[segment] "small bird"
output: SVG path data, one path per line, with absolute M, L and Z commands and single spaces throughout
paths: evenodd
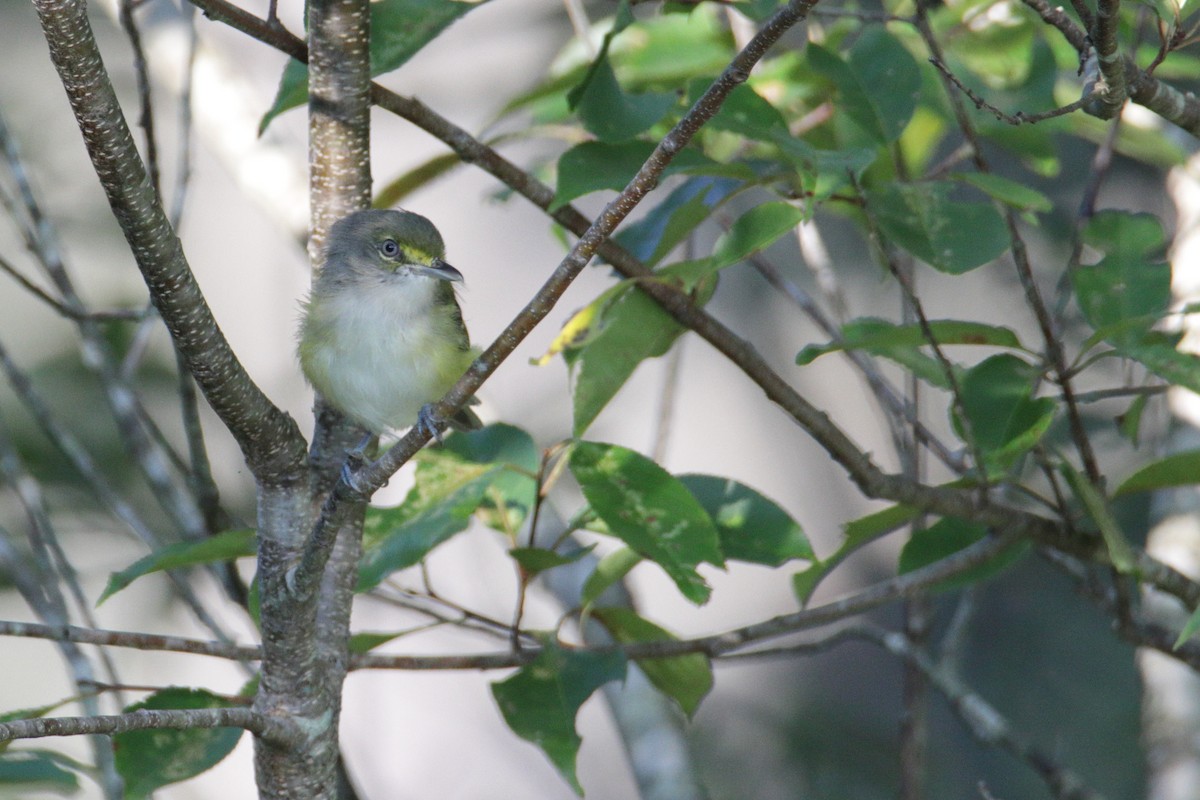
M 324 400 L 373 435 L 419 425 L 436 437 L 428 405 L 442 398 L 475 358 L 452 284 L 464 281 L 461 273 L 444 260 L 445 247 L 438 229 L 424 216 L 401 210 L 359 210 L 333 224 L 326 244 L 324 265 L 304 306 L 299 334 L 298 355 L 305 377 Z M 464 407 L 449 422 L 455 429 L 468 430 L 482 427 L 477 415 Z

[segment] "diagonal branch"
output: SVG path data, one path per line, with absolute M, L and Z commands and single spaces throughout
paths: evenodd
M 295 481 L 303 464 L 304 444 L 298 428 L 289 416 L 272 404 L 247 374 L 223 336 L 191 272 L 180 243 L 160 205 L 101 60 L 82 0 L 36 0 L 35 5 L 54 63 L 73 110 L 90 157 L 113 212 L 124 233 L 156 307 L 207 400 L 237 440 L 254 475 L 262 481 Z

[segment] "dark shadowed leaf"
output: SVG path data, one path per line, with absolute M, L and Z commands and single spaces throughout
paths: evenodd
M 98 605 L 117 592 L 123 589 L 138 578 L 155 572 L 221 562 L 254 555 L 256 548 L 256 535 L 254 529 L 229 530 L 195 542 L 184 542 L 170 545 L 142 558 L 126 569 L 111 574 L 107 586 L 97 602 Z
M 562 155 L 558 162 L 558 175 L 555 194 L 550 210 L 555 210 L 586 194 L 604 189 L 620 190 L 625 188 L 654 150 L 654 143 L 637 141 L 614 144 L 590 140 L 575 146 Z M 662 179 L 689 170 L 703 171 L 710 174 L 724 172 L 720 165 L 695 149 L 686 149 L 678 153 L 662 174 Z
M 846 60 L 819 45 L 810 44 L 807 51 L 809 61 L 813 68 L 837 85 L 841 100 L 839 107 L 878 144 L 885 145 L 896 141 L 911 118 L 916 106 L 921 79 L 915 60 L 900 42 L 881 28 L 867 28 L 855 43 Z
M 1033 398 L 1032 393 L 1037 374 L 1035 368 L 1013 355 L 1003 354 L 989 358 L 967 371 L 961 381 L 961 406 L 967 417 L 966 424 L 956 414 L 952 415 L 956 432 L 982 452 L 988 474 L 1002 475 L 1022 456 L 1035 446 L 1048 429 L 1057 410 L 1057 404 L 1052 398 Z
M 627 291 L 605 308 L 595 334 L 571 357 L 573 380 L 574 435 L 581 436 L 644 360 L 664 355 L 685 329 L 641 291 Z
M 928 527 L 916 531 L 902 549 L 899 560 L 899 573 L 904 574 L 935 563 L 976 543 L 985 537 L 988 530 L 983 526 L 954 518 L 943 518 Z M 957 588 L 973 584 L 990 577 L 1011 565 L 1028 550 L 1028 546 L 1023 543 L 1007 549 L 985 563 L 939 583 L 936 588 L 942 590 Z
M 1010 243 L 1007 228 L 1003 219 L 991 203 L 961 201 L 952 197 L 953 185 L 945 181 L 916 184 L 891 184 L 868 193 L 868 212 L 874 216 L 883 232 L 892 242 L 938 270 L 952 274 L 964 273 L 990 262 L 1008 249 Z
M 227 756 L 237 744 L 243 732 L 240 728 L 197 729 L 186 730 L 144 730 L 123 732 L 112 737 L 117 770 L 125 782 L 126 797 L 141 798 L 162 787 L 191 778 L 213 767 Z M 142 701 L 125 708 L 127 713 L 143 709 L 200 709 L 230 707 L 229 700 L 202 690 L 173 687 L 159 691 Z
M 674 700 L 688 717 L 692 717 L 702 701 L 711 690 L 713 683 L 712 669 L 708 658 L 701 653 L 667 658 L 641 659 L 636 663 L 656 688 Z M 666 630 L 643 618 L 630 609 L 622 607 L 604 607 L 593 609 L 590 614 L 602 623 L 615 640 L 623 644 L 638 642 L 673 641 L 678 639 Z
M 378 0 L 370 3 L 371 21 L 370 69 L 372 77 L 397 69 L 454 22 L 470 11 L 484 4 L 485 0 Z M 261 134 L 276 116 L 307 101 L 308 87 L 308 70 L 304 63 L 291 59 L 285 67 L 275 100 L 260 123 L 259 130 Z
M 1141 491 L 1151 491 L 1200 483 L 1200 450 L 1191 450 L 1170 455 L 1146 465 L 1124 480 L 1113 493 L 1114 497 Z
M 575 718 L 579 709 L 592 693 L 609 681 L 625 679 L 626 660 L 620 652 L 592 653 L 565 650 L 548 641 L 536 660 L 505 680 L 492 685 L 492 691 L 503 717 L 513 732 L 541 748 L 559 772 L 580 796 L 584 793 L 576 775 L 576 760 L 581 740 L 575 728 Z

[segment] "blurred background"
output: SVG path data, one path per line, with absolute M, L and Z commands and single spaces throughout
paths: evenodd
M 191 172 L 178 234 L 226 337 L 257 383 L 310 432 L 312 399 L 294 359 L 294 327 L 310 276 L 302 237 L 307 218 L 304 111 L 288 111 L 257 136 L 285 61 L 281 54 L 200 17 Z M 1060 574 L 1030 555 L 1016 568 L 970 592 L 936 596 L 932 619 L 941 631 L 962 602 L 972 606 L 959 657 L 963 676 L 1026 736 L 1112 799 L 1142 796 L 1138 686 L 1131 648 L 1115 639 L 1105 619 Z M 901 665 L 876 647 L 851 643 L 822 654 L 718 664 L 714 690 L 688 729 L 713 798 L 890 798 L 897 793 Z M 820 556 L 837 549 L 842 524 L 874 509 L 801 430 L 764 403 L 757 388 L 699 339 L 684 336 L 671 356 L 644 364 L 588 434 L 649 453 L 669 415 L 662 465 L 672 472 L 704 472 L 735 477 L 778 502 L 800 522 Z M 506 729 L 487 688 L 497 673 L 353 673 L 347 681 L 342 735 L 350 769 L 365 798 L 568 798 L 574 796 L 541 753 Z M 99 308 L 143 306 L 146 292 L 100 190 L 28 3 L 0 0 L 0 110 L 24 154 L 32 182 L 61 235 L 66 261 L 85 298 Z M 486 345 L 510 321 L 566 252 L 544 214 L 471 167 L 460 167 L 405 199 L 403 205 L 434 220 L 448 244 L 448 258 L 467 278 L 460 298 L 474 342 Z M 562 5 L 539 0 L 502 0 L 474 10 L 382 83 L 422 101 L 470 132 L 487 132 L 508 99 L 534 86 L 574 34 Z M 753 344 L 806 398 L 827 411 L 888 469 L 898 469 L 889 438 L 858 375 L 834 356 L 796 368 L 796 351 L 826 338 L 749 268 L 726 270 L 710 311 Z M 8 279 L 0 276 L 0 341 L 74 432 L 97 453 L 109 477 L 154 521 L 155 505 L 131 473 L 94 381 L 81 364 L 73 327 Z M 483 418 L 521 426 L 544 448 L 571 435 L 569 379 L 561 359 L 534 366 L 568 316 L 613 282 L 607 267 L 593 266 L 481 392 Z M 30 468 L 51 493 L 52 510 L 90 597 L 97 599 L 109 575 L 144 555 L 145 549 L 105 516 L 6 387 L 0 387 L 0 410 Z M 631 573 L 631 588 L 660 624 L 683 636 L 716 632 L 796 609 L 789 570 L 738 565 L 726 572 L 708 569 L 714 599 L 701 609 L 689 605 L 660 573 L 646 565 Z M 1026 765 L 999 751 L 981 748 L 933 692 L 930 797 L 979 798 L 981 784 L 996 798 L 1046 798 L 1046 786 Z M 499 536 L 482 528 L 455 538 L 432 554 L 427 570 L 439 593 L 468 608 L 505 620 L 510 615 L 517 582 Z M 920 287 L 930 316 L 967 317 L 1025 328 L 1031 325 L 1009 272 L 988 268 L 951 282 L 926 270 Z M 178 85 L 184 41 L 178 8 L 153 0 L 140 12 L 162 18 L 148 39 L 167 197 L 178 187 Z M 898 296 L 848 221 L 816 217 L 853 316 L 898 314 Z M 0 711 L 56 702 L 73 691 L 53 646 L 45 642 L 4 638 Z M 607 708 L 595 697 L 581 712 L 580 780 L 592 800 L 634 797 L 634 785 Z M 140 580 L 95 610 L 101 627 L 208 637 L 157 576 Z M 233 694 L 248 677 L 235 666 L 201 657 L 116 650 L 112 654 L 127 685 L 199 685 Z M 373 172 L 378 186 L 446 151 L 444 146 L 404 121 L 377 110 L 373 117 Z M 233 443 L 206 409 L 208 444 L 223 500 L 243 525 L 254 521 L 253 486 Z M 180 442 L 171 351 L 163 331 L 154 331 L 140 373 L 152 411 L 170 439 Z M 232 757 L 202 777 L 157 793 L 161 798 L 254 798 L 248 736 Z M 133 61 L 112 9 L 96 3 L 92 20 L 131 121 L 137 116 Z M 822 585 L 817 599 L 829 599 L 894 573 L 897 545 L 886 540 L 857 555 Z M 1121 163 L 1109 204 L 1165 212 L 1161 172 Z M 1070 139 L 1060 175 L 1037 187 L 1070 209 L 1087 175 L 1091 150 Z M 503 646 L 460 632 L 399 640 L 395 652 L 482 652 Z M 1048 272 L 1061 268 L 1069 219 L 1048 216 L 1034 245 Z M 394 609 L 364 598 L 356 609 L 356 630 L 402 628 Z M 793 281 L 814 288 L 793 240 L 768 255 Z M 518 143 L 502 150 L 518 164 L 534 164 L 564 149 L 550 140 Z M 0 223 L 0 254 L 21 267 L 29 263 L 15 227 Z M 254 637 L 245 616 L 231 609 L 219 621 L 241 642 Z M 0 592 L 0 616 L 32 619 L 15 591 Z M 549 599 L 534 596 L 531 619 L 549 627 L 560 613 Z M 374 502 L 398 503 L 411 481 L 406 470 Z M 301 3 L 285 0 L 279 12 L 288 29 L 301 32 Z M 1130 531 L 1145 530 L 1145 505 L 1125 507 Z M 18 506 L 2 498 L 0 522 L 20 528 Z M 203 575 L 202 595 L 224 608 L 217 585 Z M 86 746 L 70 740 L 53 745 L 86 760 Z M 671 369 L 679 370 L 677 392 L 663 409 Z M 598 210 L 606 196 L 594 195 L 579 204 L 585 213 Z M 886 608 L 872 618 L 894 627 L 899 612 Z M 608 2 L 587 7 L 597 21 L 612 12 Z M 702 253 L 720 231 L 702 231 L 696 248 Z M 926 420 L 938 432 L 950 430 L 940 411 Z M 419 587 L 419 575 L 403 573 L 398 583 Z M 243 6 L 264 17 L 265 2 Z M 783 46 L 802 46 L 802 30 Z

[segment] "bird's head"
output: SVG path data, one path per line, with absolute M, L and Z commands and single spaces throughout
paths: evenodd
M 333 269 L 333 280 L 348 280 L 378 276 L 383 273 L 400 277 L 419 276 L 451 282 L 462 282 L 462 274 L 444 260 L 445 248 L 441 235 L 433 224 L 425 217 L 408 211 L 373 209 L 354 212 L 341 219 L 331 228 L 326 249 L 325 271 Z

